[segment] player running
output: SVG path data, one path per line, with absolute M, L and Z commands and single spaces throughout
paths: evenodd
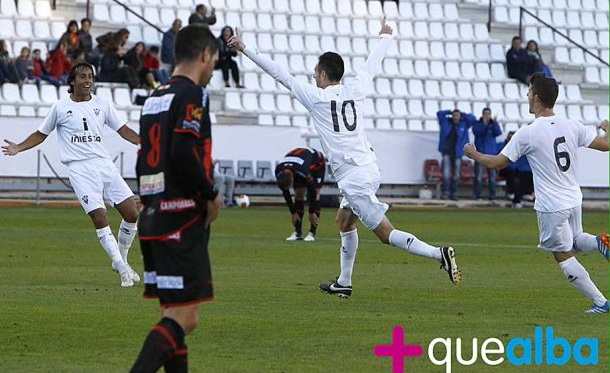
M 607 135 L 608 121 L 604 120 L 599 126 L 607 133 L 603 136 L 598 136 L 580 123 L 555 114 L 553 110 L 558 94 L 558 85 L 554 79 L 546 78 L 544 74 L 534 74 L 531 78 L 527 96 L 531 113 L 535 116 L 534 122 L 518 130 L 498 156 L 480 154 L 472 144 L 465 144 L 464 151 L 466 155 L 489 168 L 502 169 L 525 154 L 532 169 L 536 199 L 534 207 L 537 213 L 540 238 L 538 249 L 552 252 L 568 281 L 585 296 L 593 302 L 593 307 L 587 310 L 587 314 L 608 313 L 609 308 L 608 301 L 592 281 L 587 271 L 574 256 L 574 252 L 586 253 L 597 250 L 608 260 L 609 256 L 607 234 L 596 236 L 583 232 L 582 223 L 582 194 L 576 179 L 576 170 L 578 147 L 585 147 L 607 152 L 609 148 Z
M 127 262 L 128 252 L 137 232 L 137 223 L 138 213 L 132 192 L 116 168 L 103 144 L 102 129 L 105 124 L 116 131 L 123 138 L 137 146 L 140 141 L 139 136 L 126 125 L 126 120 L 120 117 L 115 108 L 106 101 L 92 94 L 94 75 L 93 67 L 86 63 L 79 63 L 71 69 L 67 80 L 70 94 L 56 102 L 51 108 L 42 125 L 22 142 L 18 144 L 8 140 L 4 140 L 8 145 L 2 146 L 3 154 L 12 156 L 41 144 L 53 130 L 57 129 L 61 162 L 68 167 L 69 179 L 82 207 L 92 220 L 101 245 L 112 261 L 112 268 L 119 272 L 121 279 L 121 286 L 128 287 L 141 280 Z M 118 244 L 110 228 L 104 200 L 116 207 L 122 218 L 118 233 Z
M 242 41 L 238 31 L 228 41 L 229 46 L 242 52 L 266 72 L 291 91 L 293 95 L 311 114 L 313 122 L 343 198 L 337 216 L 337 223 L 340 231 L 342 246 L 340 250 L 341 274 L 334 282 L 319 285 L 322 291 L 348 298 L 352 293 L 352 272 L 358 245 L 356 222 L 359 218 L 366 227 L 374 232 L 382 242 L 405 250 L 413 254 L 438 260 L 455 285 L 461 281 L 461 273 L 456 263 L 454 249 L 450 247 L 434 247 L 418 239 L 412 234 L 395 229 L 385 215 L 388 205 L 379 201 L 376 194 L 380 184 L 380 175 L 375 154 L 366 137 L 362 123 L 363 109 L 366 93 L 373 84 L 373 79 L 381 67 L 381 63 L 392 40 L 393 29 L 383 21 L 377 45 L 363 66 L 356 71 L 356 77 L 345 84 L 340 84 L 345 69 L 341 56 L 333 52 L 321 54 L 314 70 L 315 86 L 298 80 L 277 64 L 254 49 L 246 47 Z
M 276 166 L 275 173 L 278 187 L 282 190 L 283 195 L 291 214 L 291 220 L 296 230 L 285 241 L 303 240 L 307 242 L 314 242 L 316 234 L 320 215 L 320 193 L 324 180 L 326 164 L 324 155 L 318 150 L 307 148 L 296 148 L 288 153 L 280 163 Z M 306 193 L 309 206 L 309 211 L 310 231 L 303 239 L 302 230 L 302 221 L 304 213 L 304 203 Z M 295 195 L 294 203 L 289 189 L 293 187 Z

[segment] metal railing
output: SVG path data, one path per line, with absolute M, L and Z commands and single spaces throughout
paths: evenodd
M 112 1 L 121 6 L 127 11 L 132 14 L 134 15 L 148 25 L 152 27 L 158 31 L 159 33 L 163 34 L 164 32 L 161 28 L 147 20 L 141 15 L 137 13 L 128 6 L 118 0 L 112 0 Z M 90 0 L 87 0 L 86 7 L 86 14 L 87 18 L 90 18 Z
M 523 7 L 520 6 L 519 27 L 519 35 L 522 40 L 523 28 L 523 17 L 525 13 L 552 30 L 553 32 L 558 34 L 585 52 L 593 57 L 598 60 L 605 65 L 610 67 L 610 64 L 597 55 L 592 52 L 588 49 L 575 41 L 557 29 L 535 15 Z

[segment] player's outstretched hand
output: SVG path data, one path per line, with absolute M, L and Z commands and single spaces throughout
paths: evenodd
M 241 35 L 238 28 L 236 26 L 235 33 L 235 34 L 230 37 L 227 42 L 227 45 L 231 48 L 242 52 L 245 48 L 245 46 L 241 39 Z
M 607 119 L 605 119 L 599 124 L 599 128 L 603 130 L 603 131 L 607 133 L 608 129 L 608 125 L 609 123 Z
M 470 158 L 473 158 L 473 156 L 477 151 L 475 145 L 470 143 L 468 143 L 464 145 L 464 154 Z
M 8 144 L 1 147 L 4 154 L 6 155 L 13 156 L 19 153 L 18 145 L 10 140 L 4 139 L 4 142 Z
M 392 35 L 393 33 L 393 29 L 386 23 L 386 19 L 385 16 L 382 20 L 382 25 L 379 35 L 386 34 Z
M 214 200 L 209 200 L 206 202 L 207 212 L 206 218 L 204 223 L 204 227 L 207 228 L 209 227 L 210 223 L 214 221 L 218 216 L 220 212 L 221 206 L 221 199 L 222 197 L 219 193 Z

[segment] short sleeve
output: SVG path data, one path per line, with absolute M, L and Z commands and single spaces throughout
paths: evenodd
M 586 126 L 579 122 L 575 122 L 577 123 L 578 135 L 578 146 L 581 147 L 589 147 L 594 140 L 597 136 L 597 135 L 594 131 L 588 130 Z
M 109 102 L 105 101 L 104 100 L 106 108 L 105 124 L 111 128 L 115 131 L 117 131 L 127 123 L 127 120 L 120 114 L 118 112 Z
M 527 127 L 521 129 L 516 132 L 506 146 L 502 149 L 501 154 L 507 157 L 510 161 L 515 162 L 522 156 L 527 154 L 529 146 L 527 137 L 529 136 L 528 132 L 525 130 L 529 129 Z
M 57 122 L 57 103 L 53 104 L 43 122 L 39 127 L 37 130 L 45 135 L 48 135 L 56 128 Z
M 203 106 L 207 100 L 207 97 L 203 97 L 203 90 L 197 87 L 194 87 L 187 91 L 181 100 L 176 100 L 177 110 L 177 118 L 174 130 L 175 133 L 184 133 L 192 135 L 197 138 L 201 137 L 201 133 L 204 116 L 204 112 L 205 108 Z

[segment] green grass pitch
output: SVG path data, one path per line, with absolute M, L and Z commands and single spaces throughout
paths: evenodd
M 335 278 L 339 270 L 339 239 L 334 223 L 335 210 L 323 210 L 317 243 L 283 241 L 291 232 L 286 209 L 225 209 L 214 225 L 210 245 L 216 300 L 202 305 L 200 327 L 187 339 L 191 372 L 238 373 L 391 373 L 391 359 L 373 355 L 374 345 L 391 343 L 391 329 L 398 324 L 405 328 L 405 343 L 427 346 L 433 338 L 442 337 L 463 339 L 466 359 L 472 355 L 471 340 L 495 337 L 505 342 L 514 337 L 533 338 L 536 325 L 555 327 L 555 334 L 572 342 L 581 337 L 599 338 L 599 366 L 581 367 L 572 363 L 565 367 L 499 365 L 493 368 L 482 363 L 480 356 L 475 366 L 464 367 L 454 363 L 453 372 L 608 372 L 608 316 L 586 316 L 583 312 L 591 304 L 570 285 L 550 255 L 536 249 L 538 234 L 534 210 L 478 210 L 390 211 L 389 216 L 396 227 L 406 230 L 433 244 L 451 244 L 456 248 L 458 262 L 463 270 L 463 282 L 458 288 L 450 284 L 447 274 L 436 263 L 381 244 L 360 224 L 360 245 L 354 275 L 354 294 L 349 301 L 318 292 L 317 283 Z M 0 208 L 0 373 L 101 373 L 128 372 L 150 327 L 159 320 L 158 303 L 141 298 L 142 285 L 121 290 L 118 276 L 111 271 L 109 261 L 98 243 L 91 222 L 79 208 Z M 608 264 L 596 252 L 579 258 L 603 293 L 608 294 Z M 586 232 L 597 233 L 608 230 L 608 213 L 584 211 L 583 221 Z M 434 366 L 425 356 L 406 359 L 406 372 L 445 372 L 444 367 Z M 130 254 L 130 261 L 141 274 L 139 246 L 136 242 Z M 115 233 L 120 221 L 115 210 L 111 210 L 112 229 Z

